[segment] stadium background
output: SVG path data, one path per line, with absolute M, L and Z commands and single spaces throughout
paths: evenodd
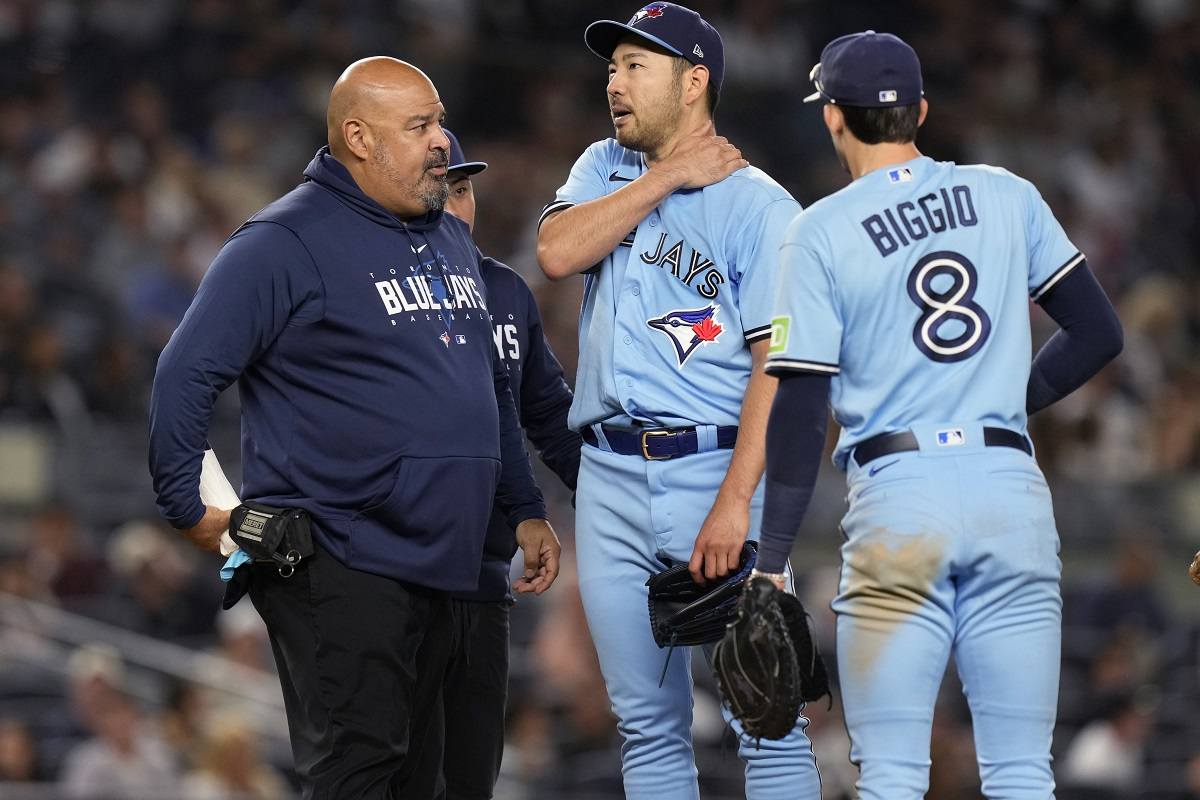
M 156 520 L 145 462 L 147 395 L 155 360 L 218 246 L 240 221 L 292 185 L 324 136 L 323 108 L 330 85 L 347 63 L 369 54 L 392 54 L 421 66 L 434 80 L 470 157 L 492 164 L 476 181 L 481 249 L 518 269 L 534 287 L 555 349 L 573 376 L 580 281 L 547 284 L 533 260 L 535 219 L 585 145 L 612 132 L 603 102 L 604 68 L 581 44 L 582 29 L 596 17 L 624 19 L 636 9 L 626 4 L 532 0 L 0 0 L 0 797 L 274 798 L 292 796 L 281 703 L 262 629 L 248 603 L 218 615 L 217 561 L 192 551 Z M 822 43 L 838 34 L 868 28 L 898 32 L 922 57 L 931 111 L 918 145 L 935 158 L 1002 165 L 1036 182 L 1119 306 L 1128 342 L 1121 358 L 1083 390 L 1037 418 L 1032 429 L 1055 495 L 1063 543 L 1066 628 L 1060 722 L 1054 743 L 1062 798 L 1200 798 L 1200 646 L 1196 592 L 1184 572 L 1200 541 L 1200 391 L 1197 203 L 1200 199 L 1200 5 L 1190 0 L 925 0 L 884 4 L 849 0 L 695 0 L 724 36 L 728 69 L 717 126 L 806 205 L 845 184 L 816 111 L 799 105 Z M 619 798 L 618 743 L 573 584 L 571 508 L 559 486 L 542 472 L 569 564 L 551 594 L 516 606 L 508 750 L 498 798 Z M 829 654 L 842 494 L 838 473 L 827 467 L 793 562 Z M 931 799 L 979 798 L 966 707 L 952 679 L 937 710 Z M 699 679 L 695 730 L 705 798 L 740 797 L 740 769 L 707 680 Z M 846 797 L 852 778 L 837 706 L 813 710 L 813 734 L 829 798 Z M 232 395 L 221 403 L 211 439 L 237 485 L 237 405 Z M 158 789 L 103 791 L 108 774 Z M 1034 313 L 1039 338 L 1051 330 L 1044 315 Z

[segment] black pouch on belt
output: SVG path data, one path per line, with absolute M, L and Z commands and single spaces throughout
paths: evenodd
M 231 511 L 229 529 L 232 540 L 257 564 L 275 565 L 281 577 L 290 578 L 299 562 L 313 554 L 309 513 L 303 509 L 274 507 L 254 502 L 246 502 Z M 227 610 L 233 607 L 249 589 L 252 578 L 251 563 L 245 563 L 238 567 L 226 586 L 222 607 Z
M 299 562 L 313 553 L 309 514 L 305 509 L 273 507 L 254 502 L 245 502 L 231 511 L 229 530 L 232 540 L 257 563 L 275 563 L 282 577 L 289 577 Z

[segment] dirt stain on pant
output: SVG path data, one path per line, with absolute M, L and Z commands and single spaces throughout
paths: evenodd
M 861 674 L 869 673 L 874 667 L 881 652 L 897 629 L 927 611 L 933 603 L 934 587 L 944 568 L 946 542 L 943 536 L 931 533 L 901 534 L 878 527 L 865 535 L 863 540 L 850 549 L 844 566 L 846 577 L 845 587 L 838 599 L 838 613 L 853 618 L 854 632 L 849 643 L 848 665 Z

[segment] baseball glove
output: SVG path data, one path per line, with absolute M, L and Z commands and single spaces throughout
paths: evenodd
M 738 597 L 756 559 L 756 544 L 749 540 L 743 547 L 738 570 L 712 584 L 702 585 L 693 582 L 686 563 L 680 563 L 647 579 L 650 624 L 655 641 L 660 648 L 700 645 L 718 641 L 724 633 L 727 625 L 734 619 Z
M 1200 585 L 1200 552 L 1197 552 L 1189 568 L 1189 575 L 1192 581 L 1198 585 Z
M 735 618 L 714 650 L 713 668 L 723 700 L 748 736 L 757 739 L 781 740 L 793 729 L 804 703 L 829 694 L 828 681 L 824 666 L 809 630 L 806 612 L 797 597 L 780 590 L 767 578 L 754 578 L 747 585 L 738 604 Z

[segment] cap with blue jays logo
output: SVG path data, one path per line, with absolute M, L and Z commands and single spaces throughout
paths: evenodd
M 804 102 L 824 101 L 835 104 L 858 107 L 877 108 L 910 105 L 920 102 L 923 92 L 920 62 L 914 50 L 896 35 L 868 30 L 864 32 L 845 35 L 830 42 L 822 52 L 820 62 L 814 66 L 809 76 L 818 91 L 805 98 Z
M 636 12 L 626 25 L 608 19 L 592 22 L 585 31 L 585 43 L 591 51 L 606 61 L 610 59 L 621 37 L 631 35 L 658 46 L 694 64 L 707 67 L 712 85 L 719 91 L 722 83 L 724 68 L 723 44 L 719 33 L 695 11 L 671 2 L 653 2 Z
M 443 132 L 447 137 L 450 143 L 449 156 L 449 162 L 447 168 L 447 173 L 459 172 L 469 176 L 479 173 L 487 169 L 488 163 L 479 161 L 471 162 L 467 161 L 462 148 L 457 138 L 449 129 L 443 128 Z

